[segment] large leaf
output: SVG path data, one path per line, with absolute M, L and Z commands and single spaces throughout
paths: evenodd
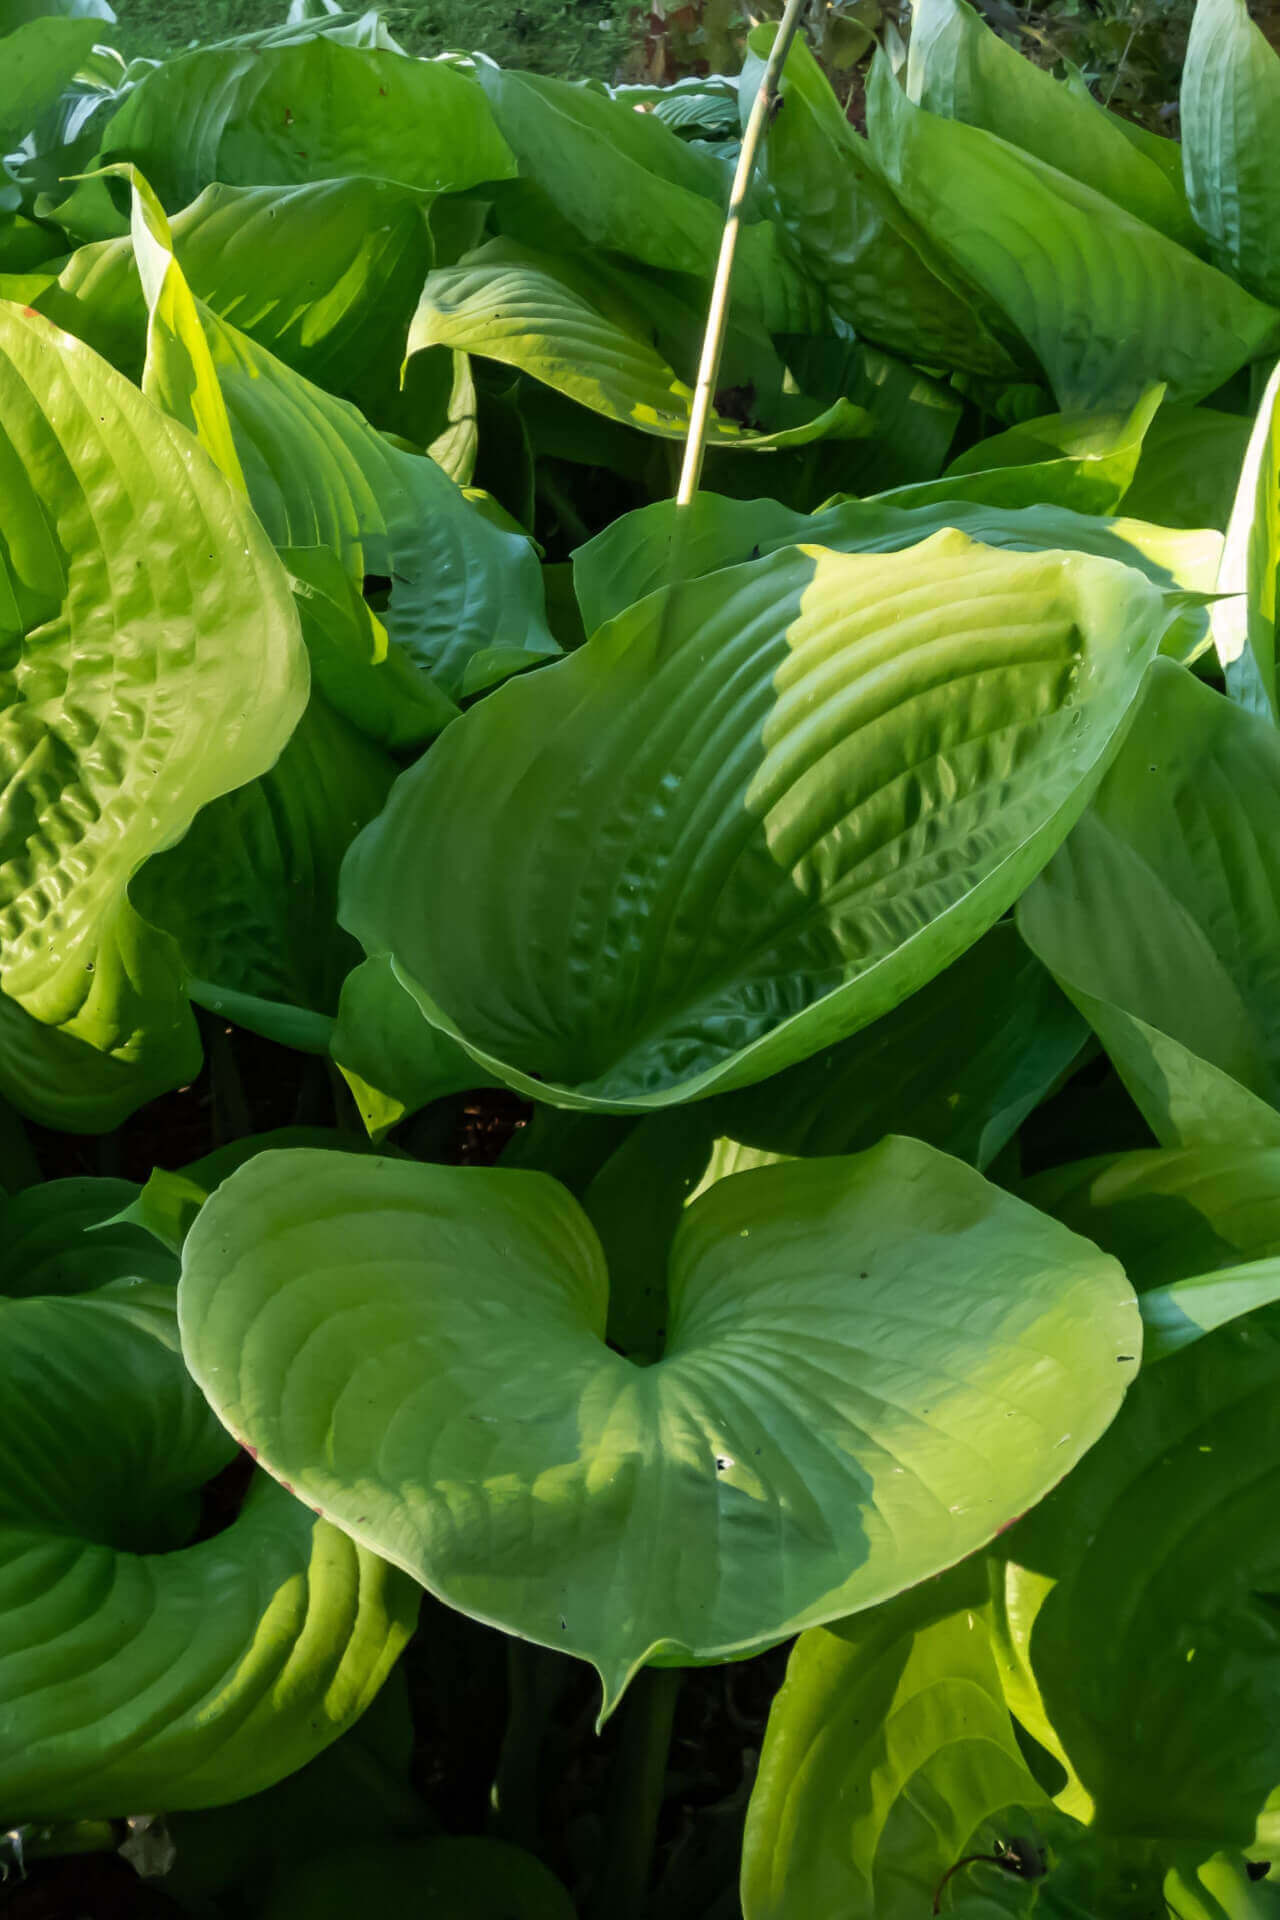
M 984 1169 L 1070 1066 L 1087 1036 L 1086 1026 L 1008 923 L 1001 923 L 916 994 L 862 1032 L 774 1078 L 710 1103 L 707 1119 L 732 1139 L 777 1153 L 832 1155 L 860 1150 L 889 1132 L 913 1135 Z
M 562 1104 L 635 1111 L 762 1079 L 867 1025 L 943 969 L 999 918 L 1076 820 L 1111 750 L 1165 617 L 1161 594 L 1133 570 L 1080 556 L 1015 554 L 981 548 L 952 532 L 899 555 L 843 555 L 801 546 L 650 596 L 553 669 L 509 686 L 449 728 L 435 749 L 397 782 L 387 809 L 354 844 L 344 870 L 343 918 L 371 956 L 387 954 L 428 1017 L 512 1086 Z
M 215 312 L 308 378 L 340 393 L 366 383 L 371 367 L 394 377 L 403 356 L 407 327 L 432 257 L 420 195 L 383 181 L 348 178 L 290 186 L 209 186 L 172 220 L 172 246 L 191 290 Z M 129 236 L 79 247 L 45 288 L 23 288 L 26 301 L 95 348 L 133 378 L 140 380 L 145 354 L 147 312 Z
M 1121 122 L 1093 100 L 1087 90 L 1055 79 L 994 32 L 965 0 L 914 0 L 906 86 L 913 100 L 933 113 L 982 128 L 1078 180 L 1183 246 L 1198 246 L 1199 236 L 1180 181 L 1131 140 Z
M 1278 585 L 1280 581 L 1280 363 L 1266 386 L 1245 456 L 1227 533 L 1218 583 L 1221 598 L 1213 608 L 1212 622 L 1214 639 L 1229 693 L 1252 711 L 1280 721 L 1280 692 L 1277 688 Z
M 1193 212 L 1219 264 L 1262 298 L 1280 304 L 1280 184 L 1269 161 L 1268 145 L 1280 106 L 1280 59 L 1251 17 L 1245 0 L 1197 0 L 1184 68 L 1181 107 L 1186 177 Z
M 663 438 L 683 440 L 688 434 L 693 393 L 652 344 L 652 325 L 642 308 L 611 291 L 588 267 L 503 240 L 489 242 L 457 265 L 430 273 L 409 333 L 409 354 L 439 346 L 469 352 L 516 368 L 608 418 Z M 758 433 L 713 412 L 708 427 L 708 444 L 767 450 L 806 443 L 829 434 L 860 439 L 870 433 L 873 424 L 865 409 L 839 399 L 829 410 L 812 409 L 816 417 L 783 431 Z
M 342 45 L 326 34 L 290 45 L 260 49 L 196 49 L 154 68 L 129 93 L 101 136 L 104 158 L 134 161 L 146 175 L 167 207 L 184 206 L 213 181 L 236 185 L 291 185 L 357 175 L 394 182 L 424 192 L 457 191 L 514 174 L 515 164 L 476 83 L 444 62 L 410 60 L 385 52 Z
M 141 922 L 128 903 L 127 882 L 147 857 L 181 836 L 200 807 L 264 771 L 279 753 L 306 702 L 307 668 L 286 578 L 254 518 L 195 443 L 85 347 L 37 318 L 5 304 L 0 307 L 0 454 L 5 520 L 0 616 L 12 653 L 5 717 L 5 887 L 0 972 L 5 995 L 71 1043 L 38 1096 L 41 1117 L 55 1120 L 64 1097 L 90 1125 L 100 1091 L 108 1125 L 150 1094 L 188 1078 L 200 1056 L 173 946 Z M 113 1057 L 124 1082 L 111 1097 L 91 1081 L 87 1114 L 73 1055 L 80 1044 Z M 5 1039 L 0 1071 L 19 1104 L 29 1105 L 19 1061 Z
M 1104 519 L 1053 506 L 1015 506 L 957 497 L 971 481 L 999 479 L 1010 498 L 1037 492 L 1043 467 L 1005 469 L 904 489 L 879 499 L 840 502 L 809 516 L 768 500 L 739 501 L 701 492 L 686 512 L 663 500 L 619 518 L 573 554 L 574 582 L 588 633 L 675 578 L 691 578 L 799 543 L 814 543 L 841 552 L 893 552 L 908 548 L 947 528 L 957 529 L 983 545 L 1027 552 L 1069 550 L 1118 561 L 1145 573 L 1155 584 L 1198 596 L 1213 595 L 1224 543 L 1213 530 L 1179 531 L 1123 518 Z M 1182 657 L 1208 647 L 1209 615 L 1198 605 L 1184 609 L 1167 631 L 1161 648 Z
M 932 242 L 1005 313 L 1045 370 L 1060 407 L 1068 409 L 1130 407 L 1152 383 L 1165 382 L 1174 401 L 1201 399 L 1280 339 L 1280 316 L 1211 267 L 1093 190 L 985 130 L 939 117 L 912 103 L 878 55 L 868 93 L 869 128 L 875 161 Z
M 1276 1597 L 1280 1584 L 1277 1477 L 1280 1472 L 1280 1344 L 1274 1314 L 1262 1314 L 1212 1334 L 1141 1376 L 1113 1428 L 1042 1508 L 1001 1544 L 1009 1556 L 1010 1612 L 1016 1640 L 1040 1690 L 1046 1715 L 1094 1806 L 1101 1831 L 1212 1851 L 1280 1840 L 1280 1641 Z
M 1204 1147 L 1160 1152 L 1127 1153 L 1080 1163 L 1039 1176 L 1024 1188 L 1024 1195 L 1120 1259 L 1139 1296 L 1146 1330 L 1145 1364 L 1179 1350 L 1213 1329 L 1280 1298 L 1280 1154 L 1273 1148 Z
M 742 1891 L 745 1920 L 794 1920 L 839 1914 L 842 1920 L 916 1920 L 929 1911 L 950 1870 L 968 1855 L 981 1859 L 951 1891 L 972 1895 L 1005 1877 L 989 1863 L 998 1845 L 1031 1844 L 1048 1805 L 1019 1748 L 1005 1700 L 991 1629 L 988 1569 L 979 1561 L 862 1616 L 804 1634 L 791 1656 L 785 1681 L 772 1706 L 744 1839 Z
M 667 1345 L 659 1363 L 639 1368 L 603 1343 L 609 1284 L 598 1242 L 576 1201 L 544 1175 L 303 1154 L 262 1154 L 218 1188 L 187 1236 L 179 1294 L 184 1357 L 225 1424 L 325 1513 L 466 1613 L 592 1661 L 602 1677 L 606 1713 L 641 1664 L 725 1658 L 880 1600 L 962 1557 L 1053 1484 L 1113 1418 L 1139 1353 L 1137 1306 L 1115 1263 L 962 1166 L 917 1143 L 891 1140 L 859 1158 L 788 1163 L 721 1181 L 686 1211 L 669 1253 Z
M 718 162 L 683 141 L 658 119 L 588 88 L 536 74 L 504 70 L 485 63 L 476 74 L 530 191 L 498 201 L 496 212 L 502 229 L 533 245 L 621 254 L 645 265 L 709 279 L 716 265 L 727 197 L 727 177 Z M 821 302 L 815 288 L 779 254 L 772 226 L 748 216 L 739 236 L 734 279 L 735 305 L 759 316 L 772 331 L 801 331 L 821 324 Z
M 784 107 L 770 127 L 762 162 L 770 207 L 789 251 L 822 288 L 833 309 L 862 334 L 913 360 L 1007 378 L 1016 373 L 1019 349 L 987 302 L 950 266 L 896 201 L 871 164 L 865 141 L 851 128 L 827 80 L 802 40 L 797 39 L 789 51 L 780 89 Z M 741 97 L 752 98 L 777 28 L 764 22 L 752 33 Z
M 1158 1139 L 1165 1145 L 1280 1143 L 1280 994 L 1280 737 L 1270 724 L 1236 706 L 1172 665 L 1160 661 L 1154 671 L 1128 739 L 1079 827 L 1018 905 L 1021 933 L 1094 1026 Z
M 124 1286 L 68 1299 L 34 1298 L 0 1302 L 0 1459 L 0 1679 L 6 1706 L 0 1729 L 0 1801 L 10 1821 L 122 1815 L 140 1807 L 213 1805 L 265 1787 L 319 1752 L 368 1705 L 412 1628 L 418 1601 L 411 1584 L 261 1476 L 255 1476 L 242 1509 L 226 1530 L 198 1541 L 199 1491 L 235 1454 L 181 1364 L 171 1289 Z

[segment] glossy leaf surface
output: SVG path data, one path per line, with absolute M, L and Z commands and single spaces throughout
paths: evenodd
M 595 1664 L 609 1711 L 640 1664 L 723 1658 L 882 1599 L 964 1555 L 1052 1485 L 1114 1416 L 1139 1349 L 1136 1303 L 1113 1262 L 922 1144 L 891 1141 L 859 1158 L 791 1163 L 721 1181 L 686 1211 L 669 1254 L 669 1322 L 662 1361 L 639 1368 L 603 1344 L 609 1284 L 598 1242 L 578 1204 L 547 1176 L 302 1154 L 264 1154 L 219 1187 L 187 1237 L 179 1304 L 186 1360 L 226 1424 L 327 1514 L 462 1610 Z
M 805 546 L 650 597 L 553 670 L 507 687 L 448 731 L 436 749 L 398 782 L 386 811 L 354 845 L 344 871 L 344 918 L 371 956 L 387 954 L 428 1017 L 514 1087 L 564 1104 L 635 1110 L 761 1079 L 868 1024 L 938 972 L 999 918 L 1080 813 L 1164 623 L 1160 595 L 1134 572 L 1078 556 L 994 553 L 951 533 L 897 556 L 841 555 Z M 482 869 L 496 882 L 479 897 L 464 876 Z M 551 845 L 543 822 L 556 820 L 554 859 L 533 852 Z

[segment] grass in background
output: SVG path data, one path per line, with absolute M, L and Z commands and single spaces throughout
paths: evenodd
M 622 0 L 524 0 L 397 0 L 378 8 L 395 38 L 411 53 L 430 55 L 450 48 L 481 49 L 502 64 L 565 77 L 614 79 L 633 39 L 632 14 Z M 208 41 L 282 22 L 287 0 L 112 0 L 120 23 L 111 36 L 125 54 L 164 58 L 195 41 Z

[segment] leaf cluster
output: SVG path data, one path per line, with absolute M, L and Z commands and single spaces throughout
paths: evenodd
M 792 46 L 743 218 L 701 493 L 674 506 L 737 142 L 778 29 L 756 28 L 742 77 L 612 89 L 403 51 L 378 15 L 296 0 L 286 21 L 160 62 L 122 60 L 94 0 L 0 0 L 7 91 L 0 235 L 0 1452 L 0 1822 L 16 1916 L 40 1858 L 118 1852 L 205 1920 L 342 1913 L 903 1920 L 933 1913 L 1249 1920 L 1275 1911 L 1280 1835 L 1280 795 L 1277 581 L 1280 562 L 1280 61 L 1238 0 L 1198 0 L 1182 86 L 1181 147 L 1025 60 L 962 0 L 917 0 L 906 61 L 876 53 L 859 134 L 803 41 Z

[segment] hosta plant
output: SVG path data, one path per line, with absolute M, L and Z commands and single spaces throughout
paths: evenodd
M 1078 72 L 1034 69 L 964 0 L 917 0 L 907 53 L 892 33 L 871 61 L 862 134 L 788 21 L 754 28 L 742 77 L 609 90 L 501 70 L 481 53 L 411 59 L 378 16 L 297 0 L 285 20 L 159 62 L 122 60 L 98 0 L 0 2 L 6 81 L 0 217 L 0 1465 L 0 1908 L 298 1919 L 355 1911 L 511 1920 L 918 1920 L 931 1913 L 1241 1920 L 1280 1912 L 1280 688 L 1280 206 L 1267 156 L 1280 130 L 1280 61 L 1239 0 L 1198 0 L 1175 144 L 1106 110 Z

